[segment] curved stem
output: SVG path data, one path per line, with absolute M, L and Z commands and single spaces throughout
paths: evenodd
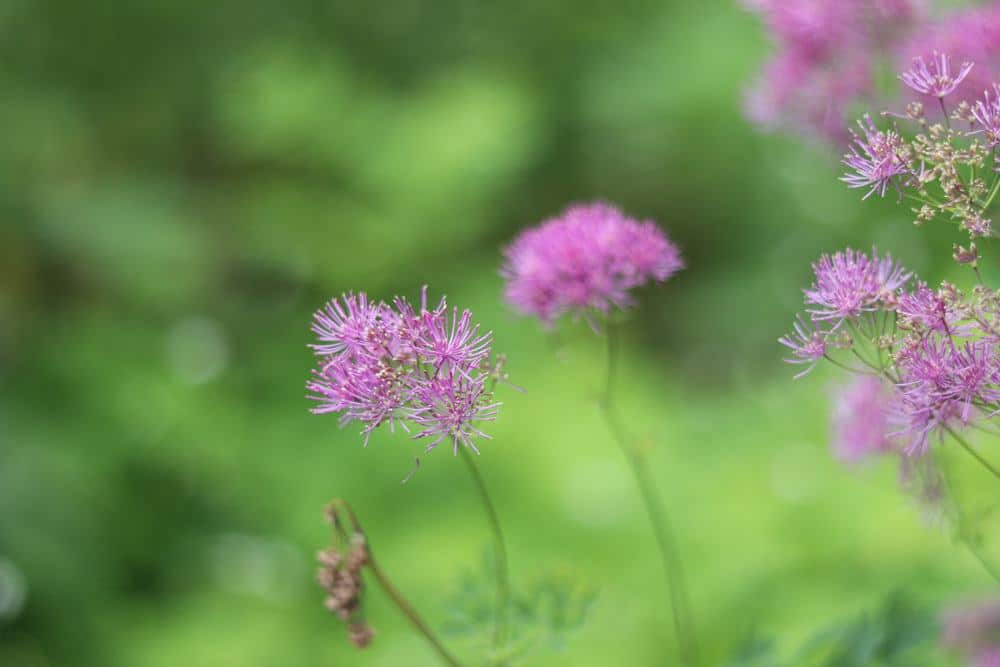
M 987 573 L 998 583 L 1000 583 L 1000 572 L 982 553 L 977 546 L 970 542 L 969 540 L 963 539 L 963 542 L 973 556 L 980 564 Z
M 476 465 L 471 453 L 464 446 L 460 446 L 461 455 L 467 465 L 483 504 L 494 537 L 494 558 L 495 574 L 497 582 L 497 602 L 493 640 L 494 649 L 498 652 L 502 649 L 507 640 L 507 619 L 510 602 L 510 586 L 506 545 L 497 513 L 484 481 Z
M 946 457 L 942 452 L 937 458 L 948 496 L 952 499 L 956 517 L 957 539 L 969 552 L 982 567 L 996 582 L 1000 584 L 1000 572 L 981 551 L 975 538 L 967 533 L 966 526 L 966 520 L 962 505 L 955 491 Z
M 691 606 L 686 587 L 684 573 L 675 538 L 665 509 L 659 495 L 648 465 L 641 451 L 631 445 L 615 403 L 616 378 L 619 353 L 616 326 L 609 321 L 606 329 L 608 363 L 605 390 L 600 402 L 601 412 L 615 441 L 627 460 L 637 484 L 660 551 L 667 580 L 675 629 L 683 663 L 689 667 L 699 666 L 698 651 Z
M 379 565 L 372 552 L 370 541 L 366 538 L 368 567 L 382 589 L 414 627 L 431 645 L 444 663 L 450 667 L 463 667 L 457 658 L 451 654 L 434 632 L 416 610 L 392 583 Z M 332 503 L 333 507 L 338 507 L 344 510 L 348 515 L 355 532 L 366 535 L 352 509 L 346 501 L 338 499 Z
M 995 467 L 981 455 L 963 438 L 953 429 L 949 426 L 945 425 L 945 429 L 960 445 L 964 449 L 996 477 L 1000 480 L 1000 471 Z

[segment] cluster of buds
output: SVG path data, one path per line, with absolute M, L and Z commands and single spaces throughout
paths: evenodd
M 884 197 L 890 188 L 911 202 L 915 225 L 921 225 L 937 218 L 954 222 L 974 239 L 994 235 L 988 212 L 1000 186 L 995 151 L 1000 142 L 1000 86 L 974 100 L 951 100 L 974 66 L 970 62 L 954 68 L 948 55 L 936 53 L 929 63 L 917 58 L 912 69 L 900 75 L 900 79 L 920 96 L 936 98 L 940 110 L 928 111 L 920 100 L 909 103 L 904 114 L 883 112 L 882 116 L 893 116 L 907 120 L 916 127 L 913 134 L 905 134 L 897 127 L 880 130 L 867 115 L 859 123 L 861 133 L 854 133 L 852 146 L 843 161 L 850 171 L 841 179 L 853 188 L 867 188 L 866 198 L 874 194 Z M 976 259 L 974 246 L 971 251 L 956 252 L 956 261 L 971 263 Z
M 336 506 L 331 505 L 326 512 L 328 520 L 334 528 L 337 544 L 318 552 L 317 557 L 320 566 L 317 572 L 317 582 L 326 593 L 325 608 L 346 624 L 350 641 L 359 648 L 367 648 L 375 634 L 364 618 L 362 603 L 364 588 L 361 572 L 369 562 L 370 558 L 365 536 L 360 530 L 354 530 L 348 535 L 339 519 Z

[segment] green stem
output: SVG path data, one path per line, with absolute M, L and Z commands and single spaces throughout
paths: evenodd
M 615 385 L 619 354 L 616 327 L 608 320 L 606 333 L 608 359 L 605 391 L 600 402 L 601 412 L 616 443 L 623 453 L 630 466 L 651 524 L 661 555 L 668 585 L 674 624 L 683 663 L 689 667 L 696 667 L 700 664 L 692 611 L 685 583 L 684 573 L 676 542 L 666 511 L 660 498 L 648 464 L 641 451 L 631 445 L 615 405 Z
M 1000 480 L 1000 471 L 996 468 L 973 448 L 970 444 L 953 429 L 945 424 L 944 428 L 960 445 L 964 449 L 978 461 L 990 472 Z
M 957 495 L 952 480 L 946 455 L 942 452 L 936 458 L 942 474 L 947 494 L 951 498 L 955 511 L 956 518 L 957 540 L 965 546 L 973 557 L 994 580 L 1000 583 L 1000 573 L 997 569 L 981 551 L 978 546 L 974 537 L 968 535 L 966 529 L 966 520 L 960 500 Z
M 506 545 L 497 513 L 486 486 L 472 455 L 465 446 L 460 446 L 461 455 L 467 465 L 483 504 L 494 537 L 494 561 L 497 590 L 496 612 L 493 639 L 493 645 L 497 655 L 501 652 L 507 640 L 507 620 L 510 603 L 510 586 Z
M 461 662 L 453 655 L 449 651 L 415 609 L 393 584 L 379 565 L 373 554 L 370 542 L 366 539 L 366 544 L 368 561 L 367 566 L 382 589 L 414 627 L 431 645 L 443 662 L 451 667 L 463 667 Z M 354 531 L 363 535 L 365 534 L 356 516 L 348 503 L 343 500 L 335 500 L 334 506 L 344 509 L 350 518 Z

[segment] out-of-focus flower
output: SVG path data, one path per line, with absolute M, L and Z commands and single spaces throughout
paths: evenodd
M 625 309 L 633 304 L 630 290 L 652 281 L 662 282 L 684 266 L 679 250 L 653 221 L 640 222 L 626 216 L 617 208 L 606 202 L 570 206 L 559 216 L 521 233 L 504 251 L 505 261 L 501 272 L 506 281 L 505 297 L 517 311 L 536 316 L 548 327 L 563 313 L 586 316 L 594 311 L 606 314 L 614 308 Z
M 941 99 L 947 96 L 955 90 L 970 73 L 974 66 L 972 62 L 963 62 L 958 68 L 953 70 L 951 63 L 951 59 L 947 54 L 935 52 L 931 58 L 929 65 L 922 56 L 914 58 L 912 67 L 901 74 L 899 78 L 912 89 L 920 93 Z
M 923 14 L 918 0 L 750 0 L 744 3 L 764 20 L 776 45 L 776 51 L 746 94 L 746 114 L 754 121 L 768 128 L 787 127 L 810 136 L 846 144 L 846 113 L 856 102 L 874 97 L 876 74 L 880 64 L 892 56 L 892 47 Z
M 1000 667 L 1000 600 L 992 599 L 985 601 L 957 606 L 945 611 L 942 619 L 943 623 L 942 642 L 945 646 L 962 654 L 973 667 Z
M 855 463 L 872 456 L 891 452 L 896 449 L 895 439 L 890 435 L 893 429 L 890 420 L 893 389 L 879 378 L 868 375 L 859 375 L 850 383 L 840 388 L 835 396 L 833 415 L 833 451 L 838 458 L 849 463 Z
M 892 130 L 880 131 L 869 116 L 867 115 L 857 123 L 865 136 L 862 137 L 853 132 L 853 142 L 842 162 L 853 171 L 841 178 L 851 188 L 870 188 L 862 199 L 866 199 L 876 192 L 884 197 L 889 186 L 895 178 L 911 174 L 912 170 L 909 164 L 909 150 L 899 133 Z
M 911 274 L 893 261 L 889 254 L 880 258 L 874 249 L 870 255 L 850 249 L 830 255 L 824 254 L 813 266 L 815 281 L 810 288 L 803 290 L 808 312 L 815 321 L 833 320 L 837 325 L 847 318 L 855 318 L 866 312 L 875 311 L 888 295 L 894 295 L 906 282 Z
M 320 341 L 312 346 L 319 363 L 306 387 L 317 404 L 313 413 L 340 413 L 340 425 L 361 422 L 366 445 L 371 433 L 384 423 L 393 430 L 397 423 L 407 431 L 412 423 L 420 429 L 413 437 L 434 439 L 425 449 L 430 450 L 447 438 L 452 439 L 455 454 L 461 444 L 479 452 L 472 439 L 486 436 L 475 424 L 496 419 L 500 404 L 491 399 L 495 365 L 491 360 L 492 332 L 482 333 L 469 311 L 449 310 L 444 297 L 434 309 L 428 309 L 426 288 L 423 289 L 419 311 L 399 297 L 390 306 L 382 302 L 370 302 L 365 294 L 348 294 L 333 300 L 315 314 L 313 329 Z

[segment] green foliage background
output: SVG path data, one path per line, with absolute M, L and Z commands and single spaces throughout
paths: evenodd
M 390 0 L 378 3 L 321 0 L 73 2 L 12 0 L 0 4 L 0 537 L 0 665 L 317 665 L 433 665 L 434 658 L 380 593 L 368 598 L 377 642 L 365 653 L 352 649 L 312 583 L 312 553 L 329 539 L 320 508 L 334 495 L 354 503 L 385 569 L 439 628 L 464 574 L 476 569 L 489 536 L 467 474 L 445 448 L 432 453 L 408 485 L 400 485 L 420 447 L 401 435 L 378 434 L 364 451 L 354 430 L 338 431 L 335 417 L 310 417 L 304 397 L 311 313 L 333 294 L 362 289 L 378 297 L 415 296 L 423 282 L 491 327 L 525 396 L 511 392 L 480 460 L 508 531 L 514 575 L 525 585 L 540 572 L 562 572 L 599 591 L 587 625 L 559 652 L 535 656 L 530 665 L 676 664 L 667 597 L 651 535 L 625 466 L 594 409 L 604 363 L 602 344 L 582 324 L 553 337 L 505 310 L 497 271 L 501 246 L 520 229 L 558 212 L 568 201 L 608 198 L 636 216 L 656 218 L 683 249 L 690 267 L 662 288 L 645 291 L 629 325 L 622 402 L 633 430 L 644 435 L 682 542 L 704 652 L 720 665 L 751 635 L 770 635 L 787 656 L 820 626 L 878 605 L 884 593 L 901 587 L 929 605 L 989 588 L 980 566 L 899 493 L 892 464 L 847 471 L 827 454 L 827 392 L 833 373 L 793 382 L 775 339 L 788 328 L 812 260 L 822 250 L 877 242 L 934 280 L 949 272 L 950 232 L 914 229 L 893 201 L 864 203 L 837 183 L 836 151 L 793 138 L 761 135 L 740 116 L 741 92 L 768 49 L 756 19 L 731 2 Z

